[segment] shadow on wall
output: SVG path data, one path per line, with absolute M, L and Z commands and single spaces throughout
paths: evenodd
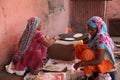
M 16 43 L 15 45 L 14 43 L 12 46 L 7 49 L 7 53 L 8 52 L 5 60 L 3 64 L 3 61 L 0 66 L 0 70 L 3 70 L 5 67 L 5 65 L 9 64 L 17 50 L 16 46 L 17 47 Z

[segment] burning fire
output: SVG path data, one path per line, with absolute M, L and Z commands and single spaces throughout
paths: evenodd
M 66 34 L 71 33 L 75 31 L 74 28 L 68 27 L 66 28 L 64 33 Z

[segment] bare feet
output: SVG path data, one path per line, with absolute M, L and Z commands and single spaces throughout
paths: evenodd
M 39 71 L 40 70 L 33 70 L 32 69 L 31 74 L 35 75 L 38 75 Z

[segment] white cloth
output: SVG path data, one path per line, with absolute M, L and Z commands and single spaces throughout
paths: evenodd
M 23 76 L 25 72 L 25 70 L 21 71 L 19 71 L 13 70 L 14 65 L 13 64 L 11 61 L 10 64 L 5 66 L 6 71 L 11 74 L 15 73 L 15 74 L 19 76 Z
M 111 76 L 107 73 L 108 74 L 105 74 L 99 73 L 97 77 L 96 76 L 95 80 L 112 80 Z

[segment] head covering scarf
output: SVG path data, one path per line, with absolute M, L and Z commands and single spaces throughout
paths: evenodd
M 40 21 L 40 19 L 36 17 L 31 17 L 28 21 L 25 31 L 22 36 L 20 45 L 18 55 L 19 53 L 18 57 L 21 53 L 23 55 L 28 49 L 34 34 L 36 29 L 38 28 Z
M 114 52 L 114 44 L 107 31 L 107 28 L 105 22 L 102 20 L 103 19 L 97 16 L 94 16 L 88 20 L 88 25 L 93 28 L 97 28 L 98 31 L 97 32 L 96 36 L 92 39 L 89 41 L 88 46 L 90 48 L 94 49 L 95 50 L 97 48 L 102 48 L 106 49 L 106 50 L 110 55 L 112 59 L 112 62 L 115 63 Z

